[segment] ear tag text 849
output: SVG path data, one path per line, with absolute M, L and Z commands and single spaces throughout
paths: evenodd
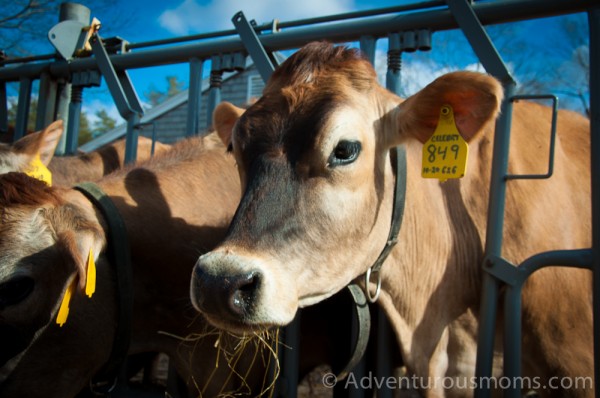
M 422 160 L 422 178 L 436 178 L 443 182 L 444 181 L 451 178 L 459 178 L 463 177 L 466 171 L 466 166 L 468 155 L 468 144 L 462 137 L 456 126 L 452 107 L 448 104 L 441 107 L 439 120 L 433 135 L 426 141 L 423 147 Z
M 33 160 L 29 164 L 27 169 L 25 172 L 27 175 L 45 182 L 50 186 L 52 185 L 52 175 L 50 171 L 44 164 L 41 160 L 40 156 L 38 153 Z

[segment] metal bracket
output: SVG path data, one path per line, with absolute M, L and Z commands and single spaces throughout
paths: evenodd
M 252 58 L 264 82 L 267 82 L 273 72 L 278 64 L 276 60 L 266 51 L 254 29 L 241 10 L 232 17 L 232 21 L 246 49 Z
M 123 118 L 128 119 L 134 113 L 142 115 L 144 112 L 136 92 L 132 85 L 128 75 L 126 71 L 121 71 L 117 72 L 114 68 L 110 60 L 108 53 L 105 48 L 99 35 L 94 34 L 90 40 L 93 53 L 96 58 L 98 66 L 107 83 L 110 92 L 116 104 L 118 111 Z
M 144 113 L 142 106 L 136 92 L 126 71 L 122 70 L 117 72 L 113 66 L 106 49 L 103 44 L 102 40 L 98 34 L 94 33 L 90 40 L 92 51 L 96 59 L 99 68 L 106 81 L 110 92 L 114 100 L 120 115 L 128 121 L 125 155 L 125 162 L 128 163 L 135 161 L 137 154 L 137 132 L 134 127 L 138 124 L 139 120 Z
M 65 60 L 69 61 L 78 56 L 85 56 L 89 54 L 90 46 L 89 41 L 91 37 L 100 27 L 100 21 L 94 18 L 89 26 L 79 21 L 75 20 L 67 20 L 60 22 L 49 30 L 48 35 L 48 39 L 58 52 Z
M 552 100 L 552 116 L 550 138 L 550 140 L 548 170 L 546 174 L 522 174 L 518 175 L 508 174 L 505 177 L 506 180 L 523 179 L 547 179 L 551 177 L 553 173 L 556 135 L 558 104 L 558 97 L 554 95 L 515 95 L 508 99 L 512 102 L 524 99 L 547 99 Z
M 484 259 L 484 270 L 495 278 L 511 286 L 516 285 L 520 280 L 518 268 L 514 265 L 504 259 L 500 257 L 494 256 L 489 256 Z

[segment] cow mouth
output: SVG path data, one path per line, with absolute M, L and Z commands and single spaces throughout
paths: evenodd
M 283 325 L 267 324 L 257 324 L 241 320 L 224 319 L 223 317 L 215 316 L 205 313 L 203 315 L 208 322 L 213 326 L 218 329 L 240 337 L 243 337 L 255 335 L 260 335 L 278 328 Z

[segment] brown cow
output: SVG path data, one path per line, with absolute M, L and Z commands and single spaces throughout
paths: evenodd
M 22 173 L 8 173 L 0 177 L 0 330 L 2 350 L 0 356 L 0 397 L 73 397 L 108 359 L 115 333 L 116 290 L 114 264 L 108 264 L 104 253 L 107 238 L 106 219 L 80 191 L 56 186 L 51 187 Z M 242 342 L 225 334 L 219 338 L 192 309 L 187 292 L 190 272 L 198 255 L 215 246 L 222 237 L 239 201 L 239 180 L 233 161 L 218 138 L 197 138 L 181 142 L 148 162 L 114 173 L 97 182 L 118 209 L 125 222 L 131 251 L 134 280 L 133 292 L 134 300 L 130 353 L 165 352 L 189 387 L 191 396 L 215 396 L 236 391 L 256 396 L 264 381 L 264 368 L 269 358 L 268 350 L 257 349 L 252 340 L 238 363 L 233 363 L 234 347 Z M 66 323 L 61 327 L 56 324 L 57 309 L 67 287 L 74 278 L 81 285 L 86 280 L 85 261 L 91 247 L 96 258 L 98 281 L 95 294 L 89 299 L 79 288 L 74 293 Z M 259 377 L 248 376 L 248 386 L 239 379 L 250 369 L 251 360 L 256 360 Z M 197 338 L 181 340 L 190 335 Z
M 62 119 L 49 124 L 44 130 L 29 134 L 12 144 L 0 144 L 0 173 L 5 173 L 11 171 L 26 171 L 38 155 L 41 162 L 48 167 L 52 174 L 52 184 L 67 186 L 83 181 L 95 181 L 108 174 L 124 166 L 125 150 L 125 140 L 120 140 L 89 153 L 72 156 L 65 156 L 55 157 L 54 152 L 64 130 Z M 137 160 L 141 161 L 150 158 L 152 154 L 152 140 L 141 135 L 138 140 Z M 155 142 L 154 154 L 170 148 L 166 144 Z
M 390 162 L 390 147 L 405 146 L 408 164 L 405 212 L 398 243 L 381 269 L 382 293 L 379 299 L 394 327 L 405 362 L 426 396 L 470 396 L 474 371 L 492 151 L 493 123 L 503 96 L 501 85 L 488 75 L 461 71 L 444 75 L 404 102 L 378 84 L 373 68 L 357 51 L 315 42 L 299 50 L 277 69 L 266 86 L 263 97 L 243 114 L 229 133 L 233 151 L 239 167 L 244 193 L 225 240 L 213 251 L 200 257 L 193 272 L 190 295 L 194 304 L 214 325 L 238 332 L 288 324 L 299 307 L 308 306 L 323 300 L 366 272 L 384 247 L 389 233 L 395 177 Z M 590 247 L 589 123 L 583 116 L 563 110 L 559 115 L 554 176 L 546 181 L 511 181 L 507 194 L 504 255 L 516 264 L 533 254 L 546 250 Z M 523 338 L 525 376 L 536 376 L 540 386 L 549 386 L 552 377 L 588 377 L 586 386 L 560 391 L 540 388 L 541 395 L 589 396 L 594 393 L 589 384 L 593 373 L 592 343 L 591 273 L 581 269 L 549 268 L 536 272 L 523 288 Z M 471 144 L 466 176 L 444 182 L 421 177 L 422 147 L 434 132 L 443 105 L 451 105 L 459 132 Z M 550 125 L 549 108 L 524 101 L 514 106 L 509 173 L 543 172 L 547 166 L 546 140 Z M 217 112 L 231 113 L 224 105 Z

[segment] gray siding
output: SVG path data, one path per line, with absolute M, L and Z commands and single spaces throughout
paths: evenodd
M 156 139 L 161 142 L 170 143 L 177 141 L 185 136 L 187 117 L 187 101 L 152 120 L 154 126 L 147 126 L 139 133 L 150 138 L 154 128 L 156 133 Z M 257 91 L 261 91 L 264 85 L 257 84 L 256 79 L 253 79 L 253 84 L 254 90 L 249 90 L 249 81 L 252 76 L 257 76 L 258 74 L 255 68 L 251 66 L 248 70 L 235 74 L 223 82 L 221 90 L 221 100 L 230 102 L 238 106 L 242 106 L 248 103 L 250 96 L 255 96 Z M 200 119 L 199 123 L 200 129 L 199 133 L 204 133 L 207 129 L 207 106 L 209 91 L 205 90 L 202 95 L 200 107 Z

